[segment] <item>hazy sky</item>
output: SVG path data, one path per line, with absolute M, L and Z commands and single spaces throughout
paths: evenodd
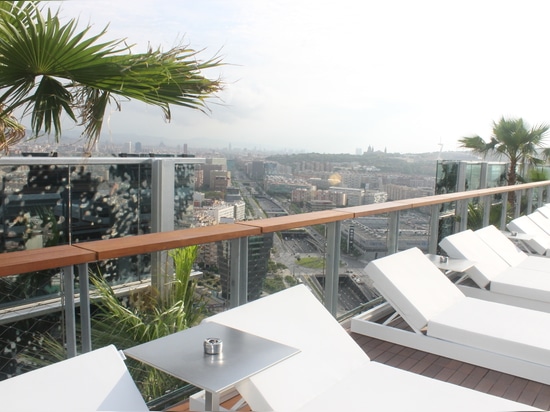
M 79 17 L 81 22 L 93 24 L 94 33 L 111 22 L 105 39 L 126 38 L 137 45 L 135 52 L 143 51 L 148 44 L 168 49 L 182 40 L 196 49 L 206 49 L 201 55 L 205 60 L 218 52 L 229 65 L 205 74 L 211 77 L 221 76 L 227 84 L 220 96 L 224 104 L 211 103 L 211 116 L 180 108 L 174 108 L 172 122 L 165 125 L 159 109 L 141 104 L 125 104 L 121 113 L 113 111 L 109 125 L 113 137 L 123 133 L 135 133 L 142 142 L 157 140 L 168 144 L 187 143 L 191 149 L 215 142 L 218 147 L 275 148 L 334 153 L 354 153 L 357 148 L 367 149 L 368 145 L 390 152 L 414 152 L 437 151 L 441 141 L 444 150 L 456 150 L 458 138 L 474 134 L 489 137 L 493 121 L 502 117 L 523 117 L 528 124 L 550 123 L 549 19 L 550 5 L 548 1 L 463 0 L 459 1 L 361 0 L 177 0 L 145 1 L 139 0 L 81 1 L 49 2 L 55 8 L 61 4 L 62 16 Z M 102 139 L 108 139 L 109 130 L 106 126 Z

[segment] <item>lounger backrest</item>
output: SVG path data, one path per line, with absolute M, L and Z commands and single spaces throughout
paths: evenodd
M 497 276 L 510 266 L 490 247 L 478 237 L 475 234 L 471 229 L 466 230 L 450 235 L 441 240 L 439 244 L 449 257 L 467 259 L 475 264 L 467 272 L 470 277 L 479 287 L 484 288 Z
M 538 208 L 537 207 L 537 212 L 538 211 L 545 216 L 545 217 L 550 219 L 550 204 L 546 204 L 542 206 Z
M 14 377 L 0 382 L 0 394 L 3 411 L 145 411 L 149 410 L 128 371 L 121 355 L 115 346 L 111 345 Z
M 534 212 L 529 214 L 528 217 L 534 222 L 548 235 L 550 235 L 550 220 L 545 217 L 541 212 L 537 211 Z
M 369 263 L 366 268 L 367 274 L 373 281 L 376 288 L 412 328 L 419 331 L 426 327 L 429 320 L 436 315 L 465 298 L 464 294 L 416 247 L 375 260 Z
M 549 248 L 550 250 L 550 238 L 543 229 L 527 216 L 521 216 L 514 219 L 506 226 L 510 231 L 527 234 L 532 236 L 532 238 L 524 241 L 528 246 L 537 253 L 544 255 Z
M 503 260 L 511 266 L 517 266 L 527 258 L 527 254 L 518 248 L 514 243 L 514 242 L 507 238 L 505 234 L 492 225 L 490 225 L 475 231 L 476 236 L 480 238 L 483 242 L 493 249 Z
M 273 410 L 282 411 L 295 409 L 328 390 L 334 383 L 347 376 L 354 370 L 370 362 L 370 359 L 305 285 L 299 285 L 204 319 L 207 322 L 215 322 L 241 330 L 300 349 L 300 353 L 251 377 L 236 387 L 254 410 Z

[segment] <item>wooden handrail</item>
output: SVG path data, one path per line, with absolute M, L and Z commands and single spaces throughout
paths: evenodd
M 86 250 L 70 245 L 62 245 L 53 247 L 13 252 L 0 254 L 0 277 L 23 273 L 38 271 L 80 264 L 95 261 L 95 254 L 91 251 Z
M 261 233 L 268 233 L 301 227 L 334 222 L 353 218 L 354 214 L 349 212 L 347 209 L 334 209 L 330 210 L 320 211 L 301 214 L 282 216 L 266 219 L 240 222 L 239 225 L 252 226 L 261 229 Z
M 168 232 L 161 232 L 103 240 L 79 243 L 74 245 L 84 250 L 94 253 L 95 260 L 102 260 L 173 249 L 182 247 L 238 238 L 262 234 L 259 228 L 252 227 L 235 224 L 222 224 L 219 225 L 177 230 Z
M 97 261 L 165 250 L 181 247 L 239 238 L 290 229 L 404 210 L 478 197 L 483 197 L 506 192 L 511 192 L 550 186 L 548 181 L 511 186 L 507 186 L 416 198 L 366 205 L 343 208 L 250 221 L 156 233 L 80 243 L 33 250 L 21 251 L 0 254 L 0 277 Z

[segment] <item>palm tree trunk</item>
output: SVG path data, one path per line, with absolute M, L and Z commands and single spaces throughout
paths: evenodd
M 511 157 L 510 162 L 510 170 L 509 170 L 507 182 L 509 186 L 513 186 L 516 185 L 517 181 L 517 174 L 516 170 L 517 164 L 517 159 Z M 515 205 L 516 199 L 515 192 L 509 192 L 508 196 L 508 200 L 511 207 L 513 208 Z

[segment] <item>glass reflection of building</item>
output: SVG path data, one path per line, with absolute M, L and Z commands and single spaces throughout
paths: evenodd
M 252 301 L 260 298 L 263 288 L 263 284 L 268 271 L 268 262 L 273 244 L 273 232 L 261 235 L 253 236 L 248 237 L 248 252 L 247 271 L 248 275 L 247 292 L 247 301 Z M 230 296 L 231 247 L 231 242 L 227 241 L 218 242 L 218 268 L 220 275 L 220 281 L 222 292 L 222 297 L 229 300 Z
M 147 158 L 33 158 L 29 157 L 17 158 L 6 157 L 0 161 L 0 175 L 2 179 L 0 190 L 0 252 L 6 252 L 82 242 L 190 227 L 192 220 L 195 163 L 200 163 L 202 159 L 186 158 L 157 159 Z M 101 270 L 105 277 L 115 283 L 137 280 L 150 275 L 151 268 L 150 257 L 146 255 L 129 257 L 113 262 L 105 262 Z M 155 220 L 156 212 L 163 215 L 164 221 Z M 158 176 L 161 172 L 169 176 Z
M 435 195 L 482 189 L 506 185 L 506 176 L 509 164 L 498 162 L 472 161 L 441 160 L 437 162 Z M 441 205 L 439 212 L 439 240 L 455 232 L 456 214 L 456 202 L 449 202 Z M 500 196 L 495 196 L 492 200 L 491 204 L 496 204 L 500 202 Z M 476 198 L 473 202 L 477 202 Z

